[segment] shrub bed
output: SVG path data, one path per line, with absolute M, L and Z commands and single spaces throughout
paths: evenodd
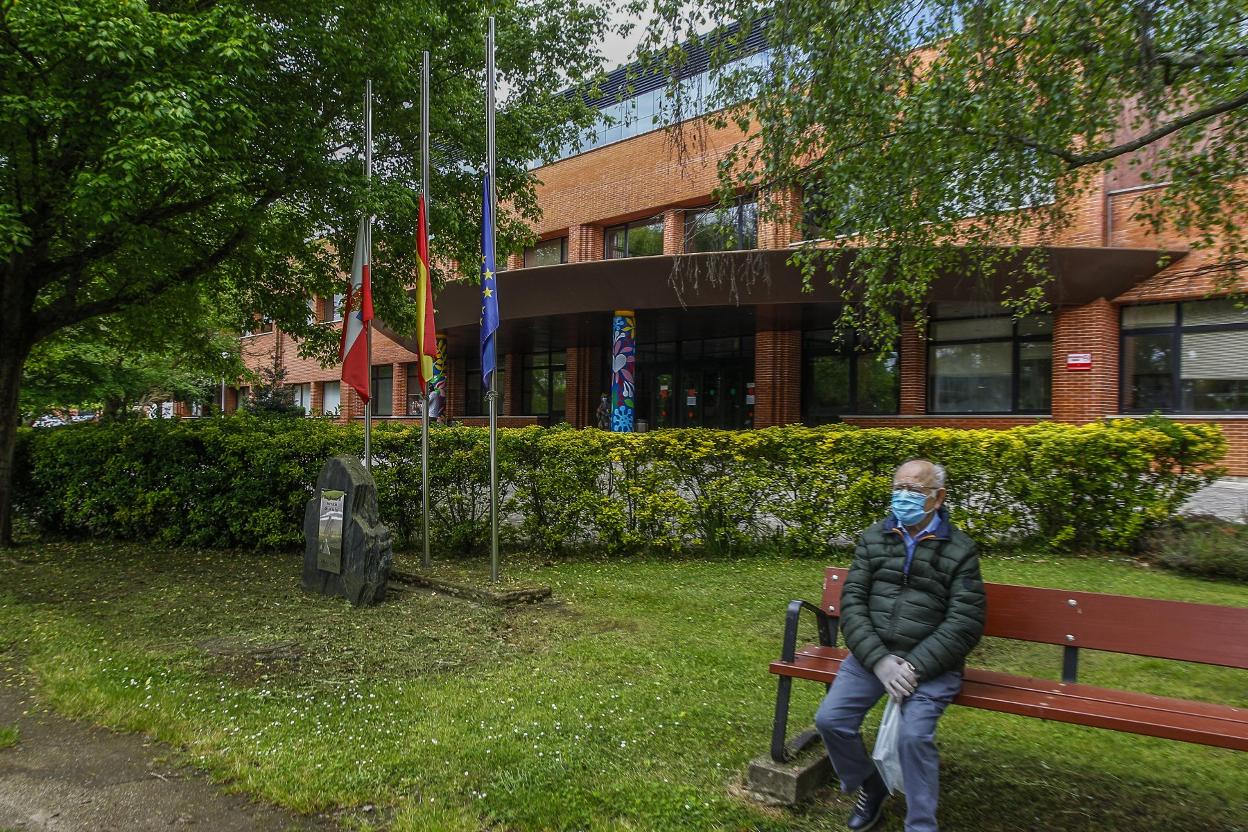
M 1209 516 L 1199 516 L 1176 519 L 1144 535 L 1142 553 L 1149 560 L 1176 571 L 1207 578 L 1228 578 L 1248 582 L 1248 527 Z
M 1190 495 L 1221 473 L 1214 465 L 1226 451 L 1217 426 L 1185 425 L 1152 417 L 1075 426 L 1048 423 L 1008 430 L 807 428 L 789 427 L 737 432 L 694 429 L 623 435 L 561 427 L 499 431 L 500 488 L 508 543 L 549 552 L 588 547 L 616 554 L 641 550 L 735 552 L 767 547 L 798 555 L 819 554 L 878 519 L 886 506 L 893 468 L 902 460 L 922 455 L 940 462 L 948 469 L 950 505 L 956 522 L 988 547 L 1038 543 L 1054 550 L 1132 548 L 1143 533 L 1171 516 Z M 315 419 L 235 418 L 86 425 L 24 431 L 19 439 L 18 509 L 47 531 L 191 545 L 269 549 L 300 545 L 302 511 L 323 461 L 333 453 L 361 454 L 362 428 Z M 443 551 L 468 552 L 488 540 L 488 434 L 484 428 L 435 427 L 430 444 L 431 522 L 435 545 Z M 404 545 L 420 537 L 420 428 L 381 424 L 373 431 L 374 466 L 383 517 Z

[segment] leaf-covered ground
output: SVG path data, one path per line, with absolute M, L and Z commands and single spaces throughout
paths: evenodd
M 185 758 L 233 787 L 301 811 L 335 810 L 349 826 L 424 829 L 718 829 L 809 830 L 841 827 L 849 802 L 832 790 L 797 813 L 760 808 L 736 796 L 746 762 L 766 749 L 775 684 L 765 665 L 777 652 L 784 605 L 791 598 L 817 595 L 823 562 L 792 560 L 512 560 L 504 565 L 511 581 L 551 584 L 556 601 L 507 611 L 426 592 L 411 593 L 367 611 L 299 591 L 297 558 L 86 542 L 31 544 L 0 560 L 0 646 L 5 664 L 32 676 L 41 698 L 66 714 L 152 735 L 184 749 Z M 997 832 L 1024 830 L 1248 830 L 1248 754 L 953 707 L 942 722 L 946 829 Z M 1247 606 L 1248 586 L 1176 577 L 1127 562 L 995 559 L 984 562 L 988 580 Z M 1084 681 L 1248 707 L 1248 672 L 1091 653 L 1080 662 Z M 1059 649 L 989 641 L 974 663 L 1053 677 L 1061 664 Z M 809 721 L 822 687 L 798 683 L 792 727 Z M 439 567 L 443 576 L 486 575 L 484 563 Z M 902 829 L 898 805 L 882 829 Z

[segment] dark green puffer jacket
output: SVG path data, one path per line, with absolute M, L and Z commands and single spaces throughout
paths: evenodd
M 918 540 L 911 562 L 907 566 L 906 547 L 896 520 L 893 516 L 868 528 L 858 539 L 853 562 L 842 591 L 840 626 L 847 645 L 860 663 L 869 670 L 890 653 L 905 659 L 915 667 L 921 682 L 963 667 L 965 659 L 983 635 L 986 605 L 976 545 L 968 536 L 950 525 L 946 509 L 941 507 L 937 529 Z

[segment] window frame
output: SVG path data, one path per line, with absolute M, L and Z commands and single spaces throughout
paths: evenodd
M 1202 333 L 1248 331 L 1248 322 L 1233 324 L 1201 324 L 1184 327 L 1184 312 L 1187 305 L 1208 300 L 1227 300 L 1225 297 L 1181 300 L 1166 300 L 1143 303 L 1122 304 L 1119 308 L 1119 391 L 1118 412 L 1125 415 L 1145 415 L 1155 412 L 1169 414 L 1211 416 L 1232 416 L 1248 414 L 1248 409 L 1238 410 L 1182 410 L 1182 337 L 1184 333 Z M 1126 342 L 1129 336 L 1170 335 L 1171 363 L 1171 408 L 1127 408 Z M 1175 309 L 1175 321 L 1170 325 L 1128 328 L 1122 323 L 1128 308 L 1173 305 Z
M 393 386 L 394 382 L 394 365 L 383 363 L 374 365 L 370 369 L 370 384 L 372 394 L 370 404 L 372 409 L 371 416 L 378 418 L 390 418 L 394 416 Z M 376 404 L 379 398 L 378 393 L 382 388 L 379 378 L 383 370 L 389 373 L 390 384 L 387 394 L 390 400 L 389 413 L 377 413 Z
M 524 353 L 520 363 L 520 409 L 525 416 L 545 417 L 549 420 L 566 421 L 567 405 L 567 355 L 564 349 L 549 349 L 544 351 Z M 547 409 L 543 412 L 536 412 L 530 407 L 533 387 L 530 378 L 530 372 L 544 371 L 546 377 L 547 399 Z M 564 405 L 562 410 L 555 410 L 553 406 L 554 390 L 554 379 L 556 372 L 562 372 L 564 379 Z M 545 358 L 545 363 L 538 366 L 535 359 L 539 356 Z M 553 358 L 557 355 L 562 355 L 562 361 L 556 363 Z
M 734 199 L 731 205 L 725 206 L 720 203 L 713 203 L 697 208 L 685 209 L 683 219 L 682 253 L 709 253 L 717 251 L 739 251 L 758 249 L 758 219 L 757 198 L 752 194 L 743 194 Z M 711 249 L 704 252 L 692 252 L 689 244 L 696 234 L 691 232 L 690 226 L 699 216 L 719 211 L 730 211 L 734 232 L 732 240 L 734 247 Z M 748 239 L 745 232 L 744 221 L 747 206 L 754 207 L 754 236 L 752 240 Z
M 540 248 L 551 244 L 557 241 L 559 243 L 560 251 L 558 264 L 564 264 L 568 263 L 568 236 L 564 235 L 560 237 L 554 237 L 544 240 L 540 240 L 532 246 L 525 247 L 521 254 L 522 264 L 521 268 L 540 268 L 545 266 L 537 264 L 529 265 L 529 258 L 530 252 L 535 252 Z M 604 248 L 605 246 L 605 235 L 604 237 Z M 548 266 L 553 264 L 545 264 Z
M 842 338 L 838 350 L 829 346 L 826 350 L 808 351 L 808 336 L 823 332 L 835 332 L 835 329 L 822 328 L 802 329 L 801 360 L 801 400 L 800 409 L 802 424 L 815 425 L 810 416 L 810 395 L 813 391 L 813 364 L 807 359 L 826 356 L 843 357 L 849 359 L 849 371 L 847 377 L 849 392 L 849 409 L 838 415 L 854 417 L 864 416 L 868 417 L 898 415 L 900 411 L 900 400 L 903 356 L 899 346 L 895 351 L 897 367 L 895 376 L 894 407 L 891 411 L 870 412 L 862 410 L 859 394 L 859 359 L 876 360 L 875 353 L 856 335 L 851 338 Z M 833 424 L 821 421 L 817 424 Z
M 948 339 L 938 340 L 932 337 L 927 338 L 927 348 L 925 373 L 926 413 L 930 415 L 949 416 L 1006 416 L 1021 415 L 1042 416 L 1051 414 L 1053 390 L 1053 356 L 1052 352 L 1054 315 L 1050 314 L 1050 329 L 1048 333 L 1025 335 L 1019 335 L 1020 320 L 1007 314 L 998 315 L 966 315 L 938 318 L 933 316 L 929 320 L 931 325 L 952 321 L 1006 318 L 1010 320 L 1012 335 L 969 339 Z M 1006 410 L 939 410 L 935 408 L 933 383 L 934 352 L 938 347 L 968 344 L 985 344 L 1006 343 L 1011 345 L 1010 409 Z M 1020 343 L 1047 342 L 1050 346 L 1049 405 L 1047 409 L 1027 410 L 1019 408 L 1020 382 Z
M 662 249 L 655 255 L 633 255 L 630 251 L 631 246 L 630 242 L 631 232 L 634 228 L 640 228 L 658 225 L 660 240 L 665 239 L 666 229 L 665 214 L 661 213 L 656 216 L 624 223 L 618 223 L 604 228 L 603 237 L 603 260 L 620 259 L 626 259 L 636 256 L 662 256 Z M 623 254 L 618 257 L 611 255 L 610 241 L 612 232 L 622 230 L 624 234 L 624 245 Z

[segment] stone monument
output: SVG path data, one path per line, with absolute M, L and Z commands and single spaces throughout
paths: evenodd
M 383 601 L 393 558 L 391 533 L 379 520 L 375 481 L 358 459 L 340 455 L 327 461 L 319 474 L 315 494 L 306 504 L 304 526 L 306 543 L 302 579 L 303 589 L 327 595 L 344 597 L 358 607 Z

